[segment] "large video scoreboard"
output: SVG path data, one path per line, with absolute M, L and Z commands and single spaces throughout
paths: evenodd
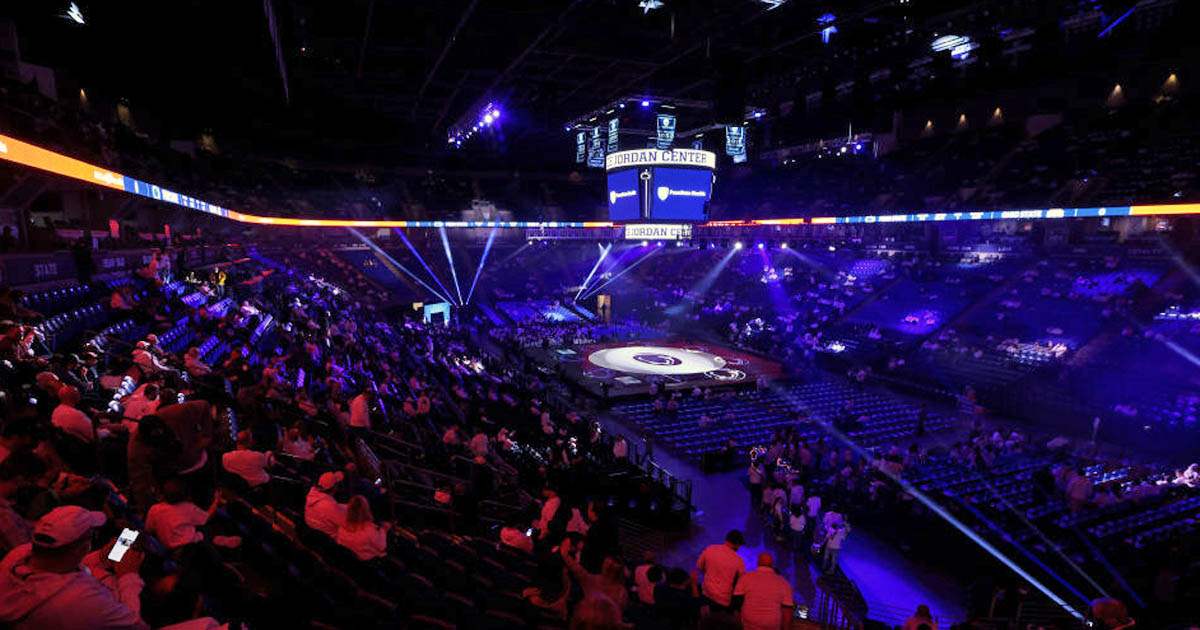
M 617 152 L 606 156 L 607 192 L 611 222 L 662 221 L 707 222 L 715 175 L 716 155 L 708 151 L 685 149 L 664 150 L 646 149 Z

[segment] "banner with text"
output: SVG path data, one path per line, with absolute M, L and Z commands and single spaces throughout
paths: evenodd
M 725 128 L 726 136 L 726 154 L 733 157 L 742 156 L 744 158 L 746 151 L 745 133 L 746 129 L 742 126 L 728 126 Z
M 627 224 L 625 228 L 625 240 L 690 240 L 692 236 L 692 226 L 688 224 Z
M 676 116 L 669 114 L 659 114 L 657 117 L 657 148 L 663 150 L 671 148 L 674 142 L 676 125 Z
M 608 124 L 607 149 L 607 153 L 616 153 L 619 149 L 619 141 L 618 137 L 619 125 L 619 119 L 613 117 Z
M 583 163 L 586 155 L 586 133 L 582 131 L 578 131 L 576 137 L 577 144 L 576 147 L 576 163 Z
M 601 134 L 601 130 L 598 126 L 592 128 L 592 134 L 591 141 L 588 153 L 588 166 L 598 168 L 604 166 L 604 161 L 605 157 L 604 150 L 604 140 Z

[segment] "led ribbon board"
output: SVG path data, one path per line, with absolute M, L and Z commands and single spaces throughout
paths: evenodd
M 67 156 L 0 134 L 0 159 L 88 183 L 118 190 L 243 223 L 307 227 L 416 228 L 516 228 L 520 229 L 573 228 L 612 228 L 613 222 L 445 221 L 370 220 L 319 219 L 260 216 L 228 209 Z M 712 221 L 702 225 L 709 227 L 729 227 L 953 221 L 1031 219 L 1050 220 L 1072 218 L 1130 216 L 1172 216 L 1200 214 L 1200 203 L 1181 203 L 1099 207 L 972 211 L 944 213 L 926 213 Z M 716 155 L 708 151 L 681 149 L 667 150 L 643 149 L 615 153 L 605 156 L 605 166 L 609 171 L 640 166 L 686 166 L 716 169 Z
M 272 217 L 243 213 L 213 204 L 91 164 L 0 134 L 0 159 L 42 170 L 69 178 L 126 192 L 181 207 L 244 223 L 307 227 L 416 228 L 560 228 L 586 228 L 613 227 L 611 222 L 454 221 L 357 220 Z

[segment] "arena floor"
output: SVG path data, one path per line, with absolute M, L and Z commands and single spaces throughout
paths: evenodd
M 731 386 L 753 382 L 761 376 L 776 378 L 784 372 L 780 364 L 760 356 L 722 346 L 685 339 L 649 339 L 633 341 L 535 350 L 533 355 L 547 369 L 558 371 L 566 378 L 593 393 L 602 397 L 615 398 L 648 394 L 652 383 L 657 382 L 662 391 L 689 390 L 695 387 L 707 388 Z

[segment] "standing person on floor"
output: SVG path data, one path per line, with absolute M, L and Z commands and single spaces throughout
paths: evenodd
M 838 523 L 833 526 L 826 540 L 822 568 L 827 573 L 834 573 L 837 569 L 837 558 L 844 542 L 848 534 L 850 527 L 848 523 Z
M 697 568 L 704 576 L 701 592 L 707 605 L 714 610 L 724 611 L 729 610 L 736 581 L 745 574 L 745 563 L 736 551 L 746 543 L 742 531 L 734 529 L 727 533 L 724 544 L 711 545 L 704 550 L 698 559 Z
M 773 567 L 774 561 L 770 553 L 763 552 L 758 557 L 756 570 L 746 573 L 736 586 L 734 594 L 742 599 L 741 616 L 743 630 L 782 630 L 789 627 L 793 610 L 795 606 L 791 586 L 787 580 L 775 572 Z
M 752 509 L 758 509 L 761 503 L 763 494 L 765 471 L 761 461 L 755 461 L 751 463 L 748 472 L 750 496 L 750 502 Z

